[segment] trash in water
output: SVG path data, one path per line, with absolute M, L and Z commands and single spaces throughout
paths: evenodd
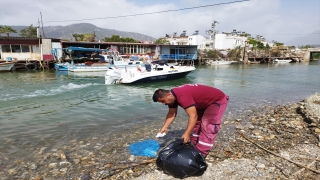
M 163 137 L 167 134 L 165 133 L 159 133 L 155 136 L 156 138 Z
M 159 151 L 160 146 L 159 142 L 155 140 L 144 140 L 139 142 L 133 143 L 129 146 L 130 150 L 130 154 L 132 155 L 139 156 L 156 157 L 157 155 L 158 149 Z

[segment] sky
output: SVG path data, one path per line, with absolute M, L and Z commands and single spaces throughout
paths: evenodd
M 249 33 L 254 37 L 257 35 L 261 35 L 269 41 L 285 42 L 295 38 L 307 35 L 316 31 L 320 30 L 320 0 L 0 0 L 0 25 L 4 25 L 15 26 L 13 25 L 37 26 L 38 22 L 42 15 L 43 26 L 55 26 L 59 25 L 64 26 L 77 23 L 90 23 L 102 28 L 139 33 L 156 38 L 164 37 L 167 34 L 172 35 L 175 31 L 179 36 L 185 29 L 188 35 L 192 35 L 197 29 L 201 35 L 208 37 L 205 30 L 210 30 L 212 22 L 217 20 L 216 29 L 218 33 L 225 32 L 230 32 L 235 29 L 238 31 Z

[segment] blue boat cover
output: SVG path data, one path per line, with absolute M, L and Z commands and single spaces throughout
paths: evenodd
M 155 140 L 144 140 L 139 142 L 133 143 L 129 146 L 130 150 L 130 154 L 132 155 L 139 156 L 156 157 L 157 155 L 158 149 L 159 151 L 160 146 L 159 142 Z
M 102 50 L 98 48 L 91 48 L 77 47 L 76 47 L 71 46 L 67 48 L 67 50 L 78 51 L 86 51 L 97 52 L 101 52 Z

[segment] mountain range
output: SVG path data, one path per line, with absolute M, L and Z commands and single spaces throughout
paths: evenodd
M 76 23 L 78 24 L 73 24 L 65 26 L 47 26 L 43 27 L 44 34 L 46 38 L 53 38 L 70 40 L 74 39 L 72 34 L 91 34 L 95 33 L 97 39 L 102 39 L 106 37 L 110 37 L 113 35 L 118 35 L 122 37 L 126 37 L 141 41 L 154 41 L 157 39 L 143 34 L 132 32 L 118 31 L 118 30 L 102 28 L 89 23 Z M 311 45 L 316 47 L 320 47 L 320 30 L 318 30 L 305 36 L 295 38 L 286 42 L 284 42 L 286 45 L 293 46 Z M 29 27 L 27 26 L 10 26 L 18 32 L 18 33 L 11 33 L 10 36 L 19 36 L 19 32 L 20 30 Z M 42 28 L 41 31 L 42 33 Z
M 295 38 L 287 42 L 285 42 L 286 45 L 290 45 L 298 47 L 298 46 L 307 45 L 311 45 L 315 47 L 320 47 L 320 30 L 316 30 L 318 31 L 315 31 L 305 36 Z
M 73 24 L 65 26 L 47 26 L 43 27 L 43 31 L 42 32 L 42 28 L 40 29 L 41 33 L 44 31 L 44 37 L 49 38 L 65 39 L 69 40 L 74 39 L 72 35 L 73 34 L 94 34 L 95 32 L 96 38 L 97 39 L 102 39 L 106 37 L 110 37 L 113 35 L 118 35 L 122 37 L 132 38 L 136 40 L 145 41 L 155 41 L 156 39 L 150 36 L 144 35 L 139 33 L 131 32 L 120 31 L 112 29 L 101 28 L 89 23 L 76 23 L 78 24 Z M 19 34 L 20 30 L 29 27 L 27 26 L 10 26 L 14 29 L 19 33 L 11 33 L 10 36 L 19 36 Z

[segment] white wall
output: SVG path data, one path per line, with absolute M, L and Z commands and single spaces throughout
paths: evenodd
M 197 45 L 198 50 L 199 49 L 202 49 L 205 41 L 205 37 L 204 37 L 201 35 L 191 35 L 193 36 L 189 36 L 188 39 L 188 45 Z
M 228 34 L 216 34 L 215 43 L 215 48 L 218 49 L 234 49 L 234 48 L 239 46 L 244 47 L 245 43 L 245 42 L 247 39 L 247 37 L 242 37 L 234 35 Z

